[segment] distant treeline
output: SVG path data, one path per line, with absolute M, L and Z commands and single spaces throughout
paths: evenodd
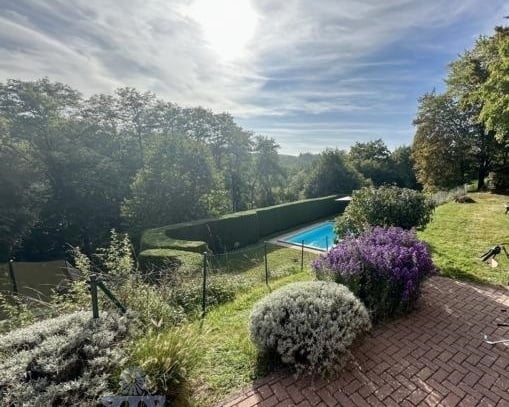
M 19 260 L 43 260 L 60 258 L 69 245 L 80 246 L 87 254 L 106 243 L 111 229 L 128 231 L 135 240 L 143 229 L 311 197 L 350 192 L 363 185 L 389 183 L 407 187 L 417 187 L 412 168 L 410 147 L 401 147 L 391 153 L 381 140 L 355 144 L 349 152 L 329 149 L 318 155 L 279 156 L 276 141 L 239 128 L 230 114 L 212 112 L 201 107 L 185 108 L 158 98 L 153 93 L 127 88 L 118 89 L 113 95 L 99 94 L 85 99 L 79 92 L 64 84 L 42 79 L 30 82 L 11 80 L 0 84 L 0 262 L 15 256 Z

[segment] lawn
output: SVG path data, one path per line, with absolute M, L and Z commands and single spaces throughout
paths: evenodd
M 479 257 L 490 248 L 498 244 L 506 244 L 509 251 L 509 214 L 505 215 L 504 203 L 509 201 L 508 196 L 486 193 L 473 193 L 468 195 L 474 199 L 475 203 L 462 203 L 450 202 L 440 206 L 436 209 L 432 222 L 422 231 L 417 234 L 430 245 L 435 263 L 440 269 L 442 274 L 449 277 L 469 280 L 486 284 L 508 285 L 509 277 L 509 261 L 503 253 L 497 257 L 498 267 L 493 268 L 481 261 Z

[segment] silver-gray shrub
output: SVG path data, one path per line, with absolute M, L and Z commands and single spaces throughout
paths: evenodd
M 289 284 L 266 296 L 255 305 L 250 316 L 250 331 L 252 340 L 261 352 L 278 355 L 282 362 L 295 368 L 298 374 L 306 373 L 328 375 L 341 370 L 347 358 L 349 346 L 359 337 L 371 328 L 368 312 L 362 303 L 345 286 L 332 282 L 315 281 L 311 282 L 301 282 Z
M 112 393 L 108 386 L 113 382 L 115 372 L 119 371 L 123 359 L 126 355 L 122 349 L 123 340 L 128 336 L 129 317 L 103 312 L 99 320 L 91 320 L 90 312 L 76 312 L 36 323 L 27 327 L 14 330 L 0 338 L 0 399 L 3 405 L 10 406 L 35 405 L 33 406 L 97 405 L 98 399 L 103 395 Z

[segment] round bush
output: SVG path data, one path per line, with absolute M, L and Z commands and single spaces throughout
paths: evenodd
M 312 266 L 319 279 L 331 280 L 349 287 L 356 296 L 362 301 L 369 311 L 373 322 L 388 318 L 411 311 L 419 298 L 421 285 L 425 278 L 435 274 L 437 270 L 432 261 L 430 250 L 425 242 L 419 240 L 413 230 L 406 230 L 396 227 L 384 228 L 377 227 L 366 230 L 357 237 L 349 236 L 328 252 L 314 261 Z
M 378 188 L 363 188 L 354 192 L 351 201 L 341 216 L 337 218 L 336 227 L 336 232 L 340 238 L 349 234 L 358 234 L 370 226 L 380 226 L 384 227 L 395 226 L 407 229 L 423 227 L 431 220 L 434 207 L 434 202 L 421 192 L 410 189 L 393 186 L 383 186 Z
M 265 297 L 255 305 L 250 317 L 250 325 L 251 339 L 260 351 L 278 355 L 283 363 L 293 366 L 298 373 L 318 373 L 324 375 L 338 371 L 344 364 L 347 349 L 358 336 L 369 330 L 371 326 L 368 313 L 363 304 L 346 287 L 333 282 L 316 281 L 293 283 L 283 287 Z

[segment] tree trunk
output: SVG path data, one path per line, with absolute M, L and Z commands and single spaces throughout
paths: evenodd
M 477 189 L 478 191 L 482 191 L 486 190 L 485 179 L 485 178 L 487 174 L 486 168 L 482 163 L 479 168 L 478 175 L 478 187 Z

